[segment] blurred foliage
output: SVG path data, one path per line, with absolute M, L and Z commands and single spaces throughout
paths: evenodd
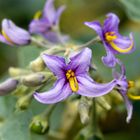
M 123 35 L 127 35 L 130 31 L 134 32 L 134 37 L 136 44 L 137 49 L 134 53 L 127 55 L 123 55 L 119 56 L 122 60 L 126 66 L 128 78 L 133 80 L 140 77 L 140 65 L 139 61 L 140 55 L 140 50 L 139 46 L 140 42 L 139 35 L 140 37 L 140 23 L 135 23 L 134 21 L 140 21 L 140 0 L 56 0 L 56 6 L 62 4 L 66 4 L 67 8 L 62 16 L 61 25 L 62 31 L 71 35 L 74 39 L 78 39 L 79 42 L 85 42 L 95 36 L 95 32 L 84 25 L 84 21 L 91 21 L 96 19 L 102 21 L 105 17 L 106 12 L 114 12 L 118 14 L 121 21 L 120 26 L 120 30 Z M 18 100 L 14 97 L 8 96 L 6 97 L 0 97 L 0 140 L 42 140 L 46 139 L 46 135 L 42 136 L 30 133 L 29 129 L 28 127 L 33 115 L 35 115 L 43 111 L 47 106 L 33 101 L 28 111 L 19 112 L 15 112 L 15 101 Z M 28 25 L 36 11 L 42 9 L 42 8 L 46 0 L 0 0 L 0 21 L 4 18 L 9 18 L 13 20 L 16 24 L 28 29 Z M 0 71 L 1 79 L 2 74 L 6 73 L 9 66 L 21 66 L 19 67 L 27 66 L 31 60 L 35 59 L 40 53 L 40 49 L 33 46 L 28 46 L 24 48 L 19 48 L 6 46 L 1 43 L 0 46 Z M 139 114 L 139 109 L 140 103 L 135 104 L 134 112 L 135 112 L 134 120 L 129 125 L 125 125 L 121 130 L 119 126 L 118 129 L 109 133 L 105 133 L 106 140 L 126 140 L 124 139 L 131 140 L 140 139 L 138 131 L 140 128 Z M 101 60 L 101 56 L 105 55 L 105 52 L 101 44 L 97 44 L 93 46 L 93 59 L 94 63 L 98 66 L 98 72 L 106 79 L 112 79 L 111 74 L 111 70 L 107 68 L 102 64 Z M 57 107 L 52 115 L 51 122 L 51 128 L 54 130 L 59 128 L 61 116 L 64 108 L 64 104 L 60 103 Z M 118 119 L 116 123 L 120 123 Z
M 138 0 L 119 0 L 124 7 L 126 12 L 130 19 L 132 19 L 132 20 L 140 22 L 140 1 Z

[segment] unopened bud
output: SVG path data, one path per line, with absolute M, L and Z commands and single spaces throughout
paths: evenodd
M 9 78 L 11 79 L 8 79 L 2 83 L 0 85 L 0 96 L 5 95 L 11 92 L 17 88 L 18 82 L 16 79 Z
M 44 82 L 46 79 L 44 75 L 39 73 L 35 73 L 37 74 L 31 74 L 27 76 L 24 76 L 21 81 L 22 81 L 22 82 L 24 85 L 32 87 L 39 86 L 43 83 L 44 83 Z
M 89 121 L 89 114 L 92 103 L 92 100 L 91 99 L 86 97 L 82 97 L 79 103 L 78 108 L 78 109 L 80 116 L 81 121 L 83 124 L 87 124 Z
M 111 108 L 111 106 L 104 97 L 98 97 L 96 100 L 98 104 L 99 105 L 106 110 L 110 110 Z
M 31 102 L 32 98 L 32 94 L 28 94 L 28 95 L 23 96 L 19 98 L 16 104 L 16 109 L 19 110 L 26 110 L 29 106 Z
M 43 59 L 40 57 L 39 57 L 30 63 L 30 67 L 34 72 L 38 72 L 42 71 L 45 67 L 45 65 Z
M 30 127 L 31 131 L 32 131 L 38 134 L 44 134 L 48 132 L 49 128 L 48 119 L 44 117 L 43 117 L 40 115 L 36 116 L 35 116 L 32 121 L 30 125 Z
M 9 73 L 11 77 L 14 77 L 24 75 L 29 73 L 29 71 L 18 68 L 10 67 L 9 69 Z

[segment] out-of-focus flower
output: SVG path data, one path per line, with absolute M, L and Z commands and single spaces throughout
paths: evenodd
M 9 45 L 18 45 L 18 46 L 22 45 L 26 45 L 30 43 L 30 34 L 25 30 L 15 25 L 11 20 L 5 19 L 2 21 L 2 34 L 0 34 L 0 41 Z
M 118 81 L 117 82 L 118 88 L 117 86 L 118 91 L 122 96 L 124 100 L 126 106 L 127 112 L 127 117 L 126 121 L 129 123 L 131 119 L 132 115 L 133 108 L 132 104 L 127 95 L 127 93 L 128 89 L 132 87 L 133 86 L 132 81 L 127 81 L 126 75 L 125 72 L 125 68 L 123 64 L 119 64 L 121 65 L 121 74 L 115 71 L 113 73 L 114 78 Z
M 119 21 L 120 23 L 118 16 L 113 13 L 109 13 L 108 15 L 107 13 L 107 18 L 104 22 L 103 28 L 101 25 L 98 21 L 89 22 L 85 22 L 85 26 L 86 25 L 95 30 L 99 36 L 103 43 L 105 47 L 107 54 L 107 56 L 102 57 L 102 60 L 104 64 L 110 67 L 114 67 L 115 66 L 117 62 L 117 58 L 115 58 L 114 54 L 123 54 L 132 53 L 130 52 L 134 51 L 134 41 L 132 33 L 131 32 L 129 37 L 126 37 L 119 34 L 118 29 Z
M 40 11 L 36 13 L 34 18 L 31 22 L 29 26 L 29 29 L 30 33 L 39 34 L 43 36 L 45 38 L 51 42 L 58 43 L 56 42 L 60 42 L 60 38 L 59 40 L 60 34 L 58 35 L 57 31 L 59 30 L 59 23 L 60 17 L 65 8 L 65 6 L 63 6 L 59 7 L 56 11 L 54 5 L 54 0 L 47 0 L 42 13 L 41 11 L 40 13 Z M 67 36 L 61 36 L 61 38 L 65 40 L 66 38 L 67 40 Z
M 88 71 L 90 66 L 92 54 L 91 50 L 87 48 L 81 51 L 81 52 L 70 58 L 70 61 L 67 65 L 64 58 L 56 56 L 50 55 L 45 54 L 42 56 L 44 61 L 47 66 L 54 74 L 57 78 L 57 80 L 53 88 L 49 91 L 42 93 L 37 93 L 37 91 L 34 95 L 35 99 L 42 103 L 47 104 L 51 104 L 59 102 L 65 99 L 73 93 L 77 93 L 81 95 L 91 97 L 95 97 L 100 96 L 106 94 L 112 90 L 116 85 L 116 80 L 112 80 L 111 82 L 102 84 L 100 83 L 98 83 L 92 80 L 88 74 Z
M 0 83 L 0 96 L 6 95 L 16 89 L 17 85 L 18 85 L 18 81 L 15 79 L 10 78 L 8 79 L 2 83 Z

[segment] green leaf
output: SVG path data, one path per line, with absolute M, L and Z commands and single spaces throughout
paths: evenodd
M 119 0 L 120 2 L 124 7 L 127 14 L 129 18 L 135 21 L 139 21 L 140 23 L 140 0 Z
M 0 128 L 0 139 L 3 140 L 26 140 L 24 139 L 28 140 L 32 140 L 30 138 L 30 133 L 28 127 L 28 125 L 31 119 L 32 113 L 31 111 L 26 111 L 28 112 L 20 112 L 12 114 L 7 120 L 5 120 L 3 124 Z

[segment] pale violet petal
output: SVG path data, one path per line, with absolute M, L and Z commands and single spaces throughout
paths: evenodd
M 2 21 L 2 29 L 8 37 L 14 44 L 19 45 L 25 45 L 29 43 L 30 39 L 30 34 L 25 30 L 15 25 L 11 20 L 5 19 Z
M 87 48 L 83 49 L 82 51 L 69 59 L 71 60 L 69 64 L 68 63 L 68 68 L 74 70 L 76 75 L 80 74 L 81 73 L 86 72 L 89 68 L 91 61 L 92 53 L 91 49 Z
M 43 10 L 43 17 L 47 19 L 51 24 L 53 23 L 55 18 L 56 12 L 54 5 L 54 0 L 47 0 Z
M 69 96 L 70 96 L 72 92 L 70 88 L 68 83 L 65 83 L 65 79 L 61 79 L 57 81 L 54 86 L 50 91 L 42 93 L 37 93 L 37 91 L 34 95 L 35 99 L 40 102 L 44 104 L 51 104 L 59 102 L 65 99 Z
M 58 77 L 62 77 L 61 78 L 65 76 L 65 75 L 64 71 L 66 66 L 65 61 L 65 59 L 63 57 L 51 55 L 48 55 L 44 53 L 42 56 L 43 59 L 46 65 L 54 74 L 55 75 Z
M 85 22 L 85 26 L 86 25 L 96 31 L 96 32 L 103 41 L 104 39 L 103 34 L 103 30 L 101 25 L 98 21 L 95 21 L 91 22 Z
M 104 43 L 106 51 L 107 55 L 106 56 L 102 56 L 102 60 L 105 65 L 109 67 L 115 67 L 115 66 L 118 61 L 118 60 L 115 56 L 113 52 L 110 48 L 107 48 L 109 47 L 105 45 L 105 43 Z
M 132 103 L 128 98 L 126 94 L 127 93 L 121 93 L 122 96 L 124 100 L 127 111 L 127 118 L 126 119 L 127 123 L 129 123 L 132 117 L 133 109 L 133 107 Z
M 117 15 L 113 13 L 110 13 L 106 15 L 107 17 L 107 19 L 105 20 L 103 29 L 104 33 L 107 32 L 114 32 L 112 31 L 117 32 L 118 32 L 118 26 L 120 21 Z
M 106 94 L 110 92 L 116 85 L 116 81 L 114 80 L 110 81 L 112 82 L 106 83 L 99 83 L 92 81 L 94 82 L 89 81 L 87 78 L 83 77 L 77 76 L 78 83 L 79 85 L 79 89 L 77 93 L 83 96 L 94 97 L 98 97 Z

